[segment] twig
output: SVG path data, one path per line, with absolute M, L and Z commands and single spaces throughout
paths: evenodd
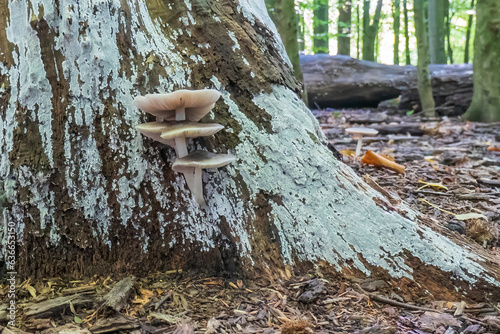
M 356 284 L 359 289 L 370 298 L 375 300 L 381 302 L 395 306 L 401 307 L 414 310 L 431 312 L 442 313 L 442 311 L 425 307 L 422 307 L 405 303 L 396 301 L 388 298 L 382 297 L 378 295 L 368 292 L 362 289 L 359 285 L 360 284 Z

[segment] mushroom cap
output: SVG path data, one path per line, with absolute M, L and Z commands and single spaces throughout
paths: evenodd
M 216 168 L 224 166 L 232 162 L 236 158 L 232 155 L 228 154 L 217 154 L 210 152 L 197 150 L 192 152 L 185 157 L 176 159 L 172 165 L 172 169 L 177 172 L 184 172 L 188 169 L 197 168 L 195 167 L 204 168 Z
M 177 137 L 197 137 L 210 136 L 223 129 L 224 126 L 214 123 L 183 122 L 168 122 L 166 127 L 161 134 L 161 138 L 166 139 L 173 139 Z
M 369 128 L 357 127 L 353 127 L 351 128 L 346 128 L 345 131 L 347 133 L 357 135 L 376 135 L 378 132 L 378 130 L 373 129 Z
M 137 96 L 134 100 L 134 105 L 143 111 L 158 117 L 161 117 L 167 120 L 175 120 L 175 110 L 184 107 L 186 114 L 186 120 L 197 122 L 202 118 L 214 107 L 215 103 L 220 98 L 220 92 L 213 89 L 204 89 L 202 90 L 178 90 L 174 92 L 165 94 L 148 94 L 145 96 Z
M 174 141 L 169 139 L 165 139 L 161 138 L 161 133 L 167 129 L 168 123 L 164 122 L 148 122 L 150 123 L 145 123 L 137 125 L 136 128 L 140 133 L 154 140 L 173 147 Z

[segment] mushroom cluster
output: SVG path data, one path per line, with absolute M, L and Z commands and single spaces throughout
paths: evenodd
M 134 99 L 134 105 L 141 110 L 157 117 L 157 121 L 141 124 L 136 127 L 142 134 L 154 140 L 170 146 L 175 149 L 177 157 L 172 167 L 173 170 L 184 174 L 186 182 L 196 201 L 202 207 L 206 206 L 203 194 L 202 173 L 202 168 L 218 168 L 228 164 L 234 160 L 234 156 L 226 154 L 216 154 L 205 151 L 194 151 L 188 154 L 186 138 L 210 136 L 223 129 L 222 125 L 214 123 L 197 123 L 214 107 L 221 94 L 217 90 L 205 89 L 196 91 L 186 90 L 180 90 L 165 94 L 148 94 L 144 96 L 139 96 Z

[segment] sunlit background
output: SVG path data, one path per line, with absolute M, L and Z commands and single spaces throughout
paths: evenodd
M 473 15 L 476 13 L 471 8 L 471 0 L 450 0 L 450 41 L 452 52 L 453 63 L 463 63 L 465 46 L 466 33 L 469 15 Z M 393 0 L 384 0 L 378 35 L 376 42 L 375 57 L 376 61 L 386 64 L 394 64 L 393 52 L 394 40 L 393 19 L 392 15 L 393 11 Z M 296 0 L 296 10 L 299 15 L 304 17 L 305 27 L 305 54 L 313 54 L 313 0 Z M 358 31 L 362 34 L 362 26 L 358 30 L 358 23 L 362 25 L 363 4 L 363 0 L 352 0 L 351 57 L 358 58 L 357 45 Z M 337 31 L 338 13 L 336 0 L 330 0 L 329 19 L 329 52 L 332 56 L 337 54 Z M 408 0 L 407 6 L 409 19 L 410 47 L 411 63 L 416 65 L 417 57 L 415 32 L 413 18 L 413 0 Z M 405 41 L 404 34 L 403 1 L 401 1 L 400 30 L 400 41 L 399 51 L 401 64 L 404 64 L 405 58 Z M 371 1 L 371 16 L 375 15 L 376 1 Z M 472 61 L 473 51 L 473 39 L 472 37 L 470 48 L 470 61 Z M 475 22 L 473 23 L 471 36 L 474 36 Z M 363 57 L 360 49 L 359 54 L 359 58 Z M 362 48 L 362 40 L 360 40 L 360 48 Z M 449 58 L 447 62 L 451 62 Z

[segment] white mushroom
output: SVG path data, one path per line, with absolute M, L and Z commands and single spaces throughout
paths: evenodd
M 163 122 L 148 122 L 150 123 L 145 123 L 137 125 L 136 128 L 139 132 L 148 137 L 154 140 L 167 145 L 171 146 L 175 148 L 175 143 L 173 139 L 165 139 L 161 138 L 161 134 L 167 129 L 167 124 L 169 123 Z
M 358 156 L 360 155 L 361 151 L 363 135 L 375 135 L 379 132 L 377 130 L 369 128 L 355 127 L 351 128 L 347 128 L 346 127 L 345 132 L 351 134 L 353 139 L 358 139 L 355 155 Z
M 166 125 L 161 134 L 161 138 L 164 140 L 175 140 L 175 144 L 177 156 L 181 158 L 187 155 L 186 137 L 199 137 L 210 136 L 216 133 L 224 128 L 222 125 L 214 123 L 203 123 L 180 121 L 182 122 L 165 122 Z
M 207 114 L 214 107 L 215 103 L 219 98 L 221 94 L 216 90 L 208 89 L 202 90 L 179 90 L 171 93 L 163 94 L 148 94 L 145 96 L 137 96 L 134 100 L 134 105 L 143 111 L 165 120 L 183 121 L 188 120 L 193 122 L 197 122 Z M 178 157 L 184 157 L 187 153 L 185 139 L 179 137 L 174 139 Z
M 176 120 L 177 121 L 187 120 L 197 122 L 202 118 L 214 107 L 215 103 L 219 98 L 220 94 L 217 90 L 209 89 L 201 90 L 178 90 L 174 92 L 165 94 L 148 94 L 145 96 L 137 96 L 134 100 L 134 105 L 143 111 L 164 119 L 170 121 Z
M 216 168 L 224 166 L 232 162 L 235 158 L 234 156 L 227 154 L 217 154 L 205 151 L 194 151 L 184 157 L 176 159 L 172 166 L 172 169 L 177 172 L 184 173 L 186 176 L 190 174 L 193 175 L 193 180 L 192 185 L 188 185 L 196 201 L 201 207 L 205 207 L 206 205 L 203 194 L 202 173 L 202 169 L 207 168 Z

